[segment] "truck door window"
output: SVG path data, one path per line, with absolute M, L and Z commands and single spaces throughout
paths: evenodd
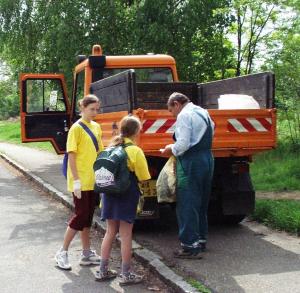
M 26 82 L 26 113 L 47 112 L 66 112 L 66 106 L 63 94 L 63 89 L 60 80 L 42 79 L 28 79 Z

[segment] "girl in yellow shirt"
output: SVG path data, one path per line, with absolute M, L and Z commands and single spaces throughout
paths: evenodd
M 138 204 L 139 198 L 141 194 L 138 185 L 138 181 L 144 181 L 151 178 L 149 173 L 146 159 L 142 149 L 133 144 L 141 129 L 141 123 L 135 116 L 126 116 L 121 120 L 120 127 L 120 135 L 116 137 L 112 142 L 112 146 L 132 144 L 124 148 L 127 154 L 127 162 L 128 168 L 131 174 L 130 176 L 131 184 L 127 192 L 118 196 L 107 194 L 103 194 L 101 201 L 102 206 L 101 215 L 101 220 L 106 220 L 107 228 L 101 247 L 101 259 L 100 268 L 96 275 L 96 280 L 101 281 L 110 279 L 116 277 L 117 273 L 107 268 L 113 241 L 119 231 L 121 242 L 121 246 L 122 268 L 119 277 L 119 285 L 126 285 L 142 282 L 142 277 L 132 272 L 130 269 L 132 250 L 132 230 Z
M 96 195 L 94 192 L 94 186 L 95 180 L 93 166 L 97 156 L 97 152 L 103 151 L 103 146 L 101 138 L 102 132 L 99 124 L 93 121 L 98 113 L 100 105 L 98 98 L 93 95 L 88 95 L 79 102 L 82 118 L 72 125 L 68 133 L 67 146 L 67 151 L 69 159 L 67 174 L 68 191 L 72 192 L 75 208 L 75 212 L 73 216 L 70 220 L 65 234 L 62 248 L 56 253 L 55 258 L 58 267 L 66 270 L 70 270 L 71 266 L 68 260 L 68 249 L 71 242 L 79 230 L 81 235 L 82 249 L 80 265 L 100 264 L 100 258 L 95 251 L 90 249 L 90 241 L 89 234 L 96 202 Z M 95 138 L 95 144 L 92 138 L 84 128 L 87 128 Z M 95 149 L 98 143 L 98 150 Z

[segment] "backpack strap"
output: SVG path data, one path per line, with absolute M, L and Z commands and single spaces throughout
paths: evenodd
M 122 144 L 123 149 L 124 148 L 126 148 L 126 147 L 134 145 L 133 143 L 129 142 L 130 143 Z
M 99 146 L 96 138 L 92 131 L 90 130 L 88 126 L 87 126 L 83 123 L 81 122 L 82 121 L 78 122 L 81 127 L 86 131 L 91 138 L 94 144 L 95 148 L 98 153 L 99 150 Z

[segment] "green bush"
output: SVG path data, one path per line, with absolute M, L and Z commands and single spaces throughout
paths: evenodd
M 18 95 L 15 93 L 16 94 L 12 94 L 5 96 L 0 97 L 0 120 L 5 120 L 11 117 L 15 117 L 19 115 L 20 109 L 19 111 L 20 107 L 19 104 L 20 104 Z
M 0 81 L 0 120 L 5 120 L 11 117 L 15 117 L 19 115 L 19 110 L 20 106 L 19 97 L 17 91 L 17 86 L 13 78 L 9 78 L 9 79 Z

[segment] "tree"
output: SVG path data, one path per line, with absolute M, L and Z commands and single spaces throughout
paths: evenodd
M 214 1 L 204 0 L 179 0 L 175 1 L 171 0 L 147 0 L 139 2 L 136 6 L 136 20 L 134 21 L 135 33 L 133 37 L 134 42 L 133 47 L 135 52 L 137 48 L 143 48 L 146 52 L 163 53 L 167 53 L 175 57 L 178 65 L 180 80 L 205 81 L 213 79 L 220 75 L 215 72 L 221 70 L 224 65 L 223 60 L 219 56 L 226 56 L 232 53 L 225 47 L 222 32 L 224 27 L 229 26 L 229 19 L 221 14 L 217 13 L 218 9 L 223 8 L 228 6 L 228 1 L 218 0 Z
M 269 48 L 272 53 L 263 67 L 263 69 L 271 70 L 275 73 L 276 79 L 276 93 L 277 107 L 279 108 L 283 123 L 287 125 L 289 136 L 293 146 L 299 148 L 300 146 L 300 49 L 300 6 L 298 1 L 298 6 L 293 4 L 293 2 L 286 1 L 289 6 L 289 8 L 294 7 L 294 9 L 289 11 L 290 24 L 281 28 L 273 37 L 272 42 L 269 43 Z
M 71 68 L 74 67 L 74 56 L 79 53 L 89 54 L 91 45 L 95 43 L 101 43 L 107 54 L 126 54 L 134 53 L 139 54 L 149 52 L 173 54 L 178 61 L 180 71 L 183 79 L 190 79 L 206 80 L 214 77 L 214 73 L 220 66 L 220 60 L 219 56 L 228 54 L 228 50 L 223 50 L 222 28 L 228 24 L 228 20 L 220 14 L 214 14 L 217 9 L 229 5 L 226 0 L 209 1 L 205 0 L 145 0 L 141 1 L 107 0 L 80 0 L 76 1 L 64 0 L 59 1 L 35 0 L 23 0 L 15 1 L 1 0 L 0 5 L 0 17 L 2 22 L 0 38 L 2 46 L 0 48 L 3 56 L 15 70 L 36 71 L 44 72 L 49 70 L 54 71 L 71 72 Z M 66 78 L 71 79 L 71 73 Z
M 247 0 L 233 0 L 231 13 L 233 14 L 235 20 L 232 26 L 232 32 L 236 38 L 236 76 L 240 76 L 242 74 L 250 74 L 253 70 L 254 61 L 258 54 L 259 46 L 265 43 L 275 28 L 274 26 L 279 12 L 279 7 L 277 1 Z
M 55 1 L 43 0 L 0 0 L 0 55 L 9 65 L 17 79 L 19 72 L 57 72 L 65 74 L 69 89 L 71 89 L 73 67 L 76 65 L 75 56 L 79 54 L 89 55 L 93 44 L 101 44 L 105 55 L 127 54 L 166 53 L 174 56 L 177 62 L 181 80 L 204 81 L 224 77 L 232 55 L 232 48 L 223 33 L 225 28 L 229 25 L 230 19 L 216 11 L 228 6 L 228 0 L 142 0 L 138 1 L 118 0 L 80 0 L 76 1 L 66 0 Z
M 10 117 L 15 117 L 19 115 L 19 96 L 18 96 L 16 84 L 14 82 L 11 77 L 8 77 L 8 78 L 4 80 L 0 80 L 0 120 L 4 120 L 9 118 Z
M 93 0 L 89 0 L 85 1 L 81 0 L 76 1 L 64 0 L 59 1 L 35 0 L 24 0 L 14 1 L 2 0 L 0 3 L 0 55 L 10 66 L 17 79 L 18 72 L 59 72 L 65 74 L 67 82 L 71 89 L 73 67 L 76 65 L 75 57 L 79 54 L 90 54 L 92 45 L 96 43 L 100 43 L 106 48 L 108 53 L 115 53 L 123 48 L 125 41 L 122 36 L 126 36 L 127 25 L 125 25 L 126 15 L 122 10 L 125 5 L 122 1 L 104 0 L 97 1 Z

